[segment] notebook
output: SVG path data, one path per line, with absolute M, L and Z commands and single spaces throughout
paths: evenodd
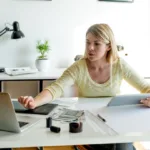
M 47 115 L 52 111 L 59 105 L 57 104 L 45 104 L 41 106 L 37 107 L 34 109 L 27 109 L 22 106 L 18 101 L 13 101 L 13 105 L 15 110 L 15 112 L 19 113 L 34 114 Z

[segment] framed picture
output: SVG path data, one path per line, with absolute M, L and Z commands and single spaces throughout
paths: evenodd
M 97 1 L 102 1 L 115 2 L 130 2 L 131 3 L 135 0 L 99 0 Z

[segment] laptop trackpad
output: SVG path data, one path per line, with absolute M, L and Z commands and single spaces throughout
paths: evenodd
M 28 122 L 22 122 L 20 121 L 18 122 L 20 127 L 22 127 L 28 124 Z
M 16 115 L 17 117 L 18 122 L 20 122 L 19 125 L 22 126 L 28 125 L 36 122 L 41 119 L 35 117 L 25 116 Z

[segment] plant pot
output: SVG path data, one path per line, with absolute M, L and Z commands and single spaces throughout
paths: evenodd
M 35 63 L 36 67 L 38 70 L 38 71 L 43 72 L 48 72 L 49 68 L 49 64 L 50 66 L 49 62 L 50 64 L 49 59 L 36 59 Z

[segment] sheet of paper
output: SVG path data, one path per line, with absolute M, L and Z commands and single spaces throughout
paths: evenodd
M 85 113 L 86 122 L 88 122 L 91 127 L 98 132 L 104 133 L 102 134 L 104 135 L 117 135 L 118 133 L 111 128 L 104 123 L 106 122 L 104 122 L 95 115 L 90 111 L 86 110 Z
M 129 134 L 131 135 L 135 133 L 150 132 L 150 108 L 146 107 L 142 105 L 134 105 L 130 106 L 120 106 L 108 107 L 104 107 L 100 109 L 99 108 L 98 114 L 102 116 L 106 120 L 106 124 L 118 133 Z
M 68 107 L 72 107 L 76 105 L 75 104 L 78 102 L 78 98 L 76 97 L 72 97 L 74 98 L 59 98 L 53 101 L 52 103 L 57 104 Z
M 101 100 L 100 100 L 97 98 L 87 98 L 89 99 L 85 98 L 81 98 L 81 100 L 79 97 L 78 103 L 74 106 L 78 109 L 81 110 L 90 110 L 99 108 L 103 107 L 107 105 L 111 99 L 111 97 L 104 97 L 106 98 L 101 98 Z

